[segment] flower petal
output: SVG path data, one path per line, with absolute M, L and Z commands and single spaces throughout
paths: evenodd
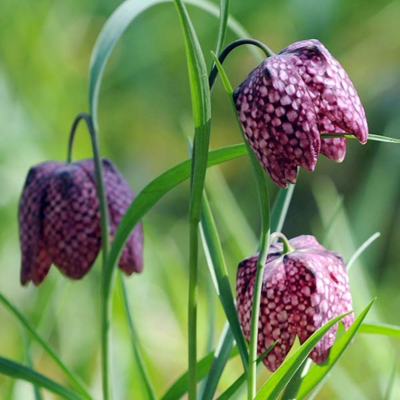
M 107 201 L 110 215 L 111 235 L 113 237 L 121 220 L 134 198 L 132 191 L 128 183 L 110 160 L 103 159 L 104 176 L 107 195 Z M 134 272 L 141 272 L 143 268 L 143 235 L 142 222 L 138 223 L 126 242 L 119 261 L 119 266 L 128 276 Z M 90 175 L 94 183 L 96 182 L 95 178 L 94 165 L 92 159 L 80 161 L 80 164 Z
M 248 77 L 234 92 L 234 99 L 244 133 L 260 162 L 268 172 L 275 183 L 282 187 L 286 187 L 288 182 L 295 183 L 298 165 L 310 171 L 314 170 L 320 148 L 320 137 L 317 125 L 317 118 L 314 107 L 307 88 L 293 65 L 296 57 L 286 56 L 274 56 L 267 59 L 251 73 Z
M 51 259 L 47 253 L 43 242 L 42 219 L 43 197 L 45 188 L 49 177 L 54 170 L 63 163 L 50 161 L 31 168 L 28 174 L 20 201 L 19 206 L 19 230 L 22 256 L 21 265 L 21 284 L 25 285 L 31 280 L 37 285 L 45 278 L 51 265 Z
M 43 221 L 44 233 L 47 249 L 55 265 L 67 276 L 74 279 L 80 279 L 90 270 L 100 250 L 101 242 L 101 237 L 99 207 L 95 186 L 84 169 L 76 164 L 72 164 L 57 168 L 49 180 L 45 198 Z
M 289 54 L 296 57 L 296 66 L 300 75 L 307 86 L 318 113 L 324 115 L 330 119 L 334 125 L 342 129 L 346 132 L 355 135 L 361 143 L 366 143 L 368 136 L 368 127 L 364 110 L 359 97 L 348 75 L 340 64 L 318 40 L 312 39 L 293 43 L 279 53 L 281 55 Z

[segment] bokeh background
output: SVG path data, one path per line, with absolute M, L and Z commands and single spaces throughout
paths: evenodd
M 120 1 L 70 0 L 1 0 L 0 10 L 0 291 L 15 303 L 60 354 L 64 361 L 80 374 L 100 399 L 99 329 L 99 263 L 82 282 L 65 280 L 54 266 L 45 282 L 39 287 L 21 287 L 19 283 L 20 259 L 17 218 L 18 200 L 27 172 L 32 165 L 51 159 L 65 160 L 69 128 L 75 115 L 87 109 L 88 68 L 92 49 L 100 29 Z M 378 230 L 382 235 L 352 268 L 350 278 L 357 314 L 374 296 L 379 297 L 367 320 L 400 325 L 400 212 L 400 146 L 377 143 L 363 145 L 351 140 L 345 162 L 337 165 L 321 156 L 315 173 L 301 172 L 284 230 L 288 237 L 312 232 L 330 248 L 340 252 L 347 260 L 362 242 Z M 183 40 L 173 3 L 152 8 L 134 22 L 117 46 L 108 65 L 102 87 L 99 108 L 102 153 L 114 161 L 137 192 L 162 171 L 187 157 L 186 136 L 192 134 L 191 107 Z M 232 1 L 231 14 L 243 24 L 252 36 L 265 42 L 276 51 L 297 40 L 316 37 L 325 44 L 347 70 L 364 103 L 371 132 L 400 138 L 400 1 L 329 0 Z M 186 368 L 186 320 L 188 240 L 188 185 L 183 184 L 165 197 L 145 218 L 145 271 L 127 280 L 131 306 L 150 374 L 160 395 Z M 256 191 L 248 161 L 243 158 L 209 171 L 207 184 L 233 284 L 238 261 L 254 252 L 259 226 Z M 400 340 L 359 335 L 316 398 L 321 399 L 383 399 L 400 344 Z M 134 365 L 119 290 L 115 294 L 113 330 L 115 399 L 143 398 Z M 215 346 L 224 322 L 223 312 L 210 285 L 206 264 L 203 259 L 201 265 L 199 357 Z M 240 142 L 240 134 L 221 84 L 217 83 L 213 95 L 212 148 Z M 25 362 L 24 337 L 16 320 L 0 306 L 0 355 Z M 209 65 L 217 31 L 217 19 L 196 8 L 189 8 Z M 231 54 L 224 66 L 236 86 L 258 62 L 245 48 Z M 0 399 L 33 400 L 32 386 L 0 376 Z M 64 377 L 39 347 L 32 344 L 31 353 L 36 369 L 65 384 Z M 91 157 L 90 145 L 86 131 L 81 126 L 74 150 L 74 158 Z M 241 372 L 240 361 L 229 362 L 219 389 L 225 389 Z M 396 378 L 393 399 L 400 398 L 400 378 Z M 261 382 L 269 375 L 264 370 L 259 377 Z M 229 32 L 227 41 L 236 38 Z M 276 189 L 270 184 L 272 198 Z M 45 392 L 46 399 L 54 398 Z

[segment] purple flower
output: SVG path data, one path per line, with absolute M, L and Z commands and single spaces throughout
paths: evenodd
M 313 39 L 294 43 L 283 50 L 277 55 L 268 58 L 250 73 L 246 80 L 234 91 L 234 100 L 245 135 L 260 162 L 277 185 L 285 188 L 288 183 L 295 183 L 298 165 L 313 172 L 317 161 L 318 154 L 321 153 L 339 163 L 344 159 L 346 150 L 346 138 L 329 138 L 321 140 L 323 133 L 352 134 L 362 143 L 366 143 L 368 136 L 368 128 L 364 110 L 356 91 L 348 76 L 339 63 L 319 41 Z
M 294 251 L 282 255 L 282 244 L 271 244 L 265 267 L 262 286 L 258 340 L 258 354 L 262 354 L 274 341 L 278 341 L 273 349 L 263 361 L 269 370 L 274 371 L 280 366 L 292 346 L 296 335 L 302 344 L 318 329 L 334 317 L 352 310 L 352 302 L 345 265 L 340 255 L 321 246 L 313 236 L 303 235 L 288 241 Z M 256 266 L 258 253 L 240 262 L 237 274 L 237 306 L 239 318 L 245 337 L 249 341 L 253 296 L 253 290 L 256 272 Z M 318 363 L 324 363 L 335 340 L 337 324 L 327 332 L 310 354 L 310 358 Z M 354 321 L 354 315 L 350 314 L 341 320 L 347 330 Z
M 89 159 L 70 164 L 52 161 L 40 164 L 30 169 L 24 187 L 19 206 L 19 221 L 22 258 L 21 267 L 21 283 L 25 285 L 32 280 L 36 286 L 41 283 L 49 271 L 51 264 L 55 264 L 65 275 L 73 279 L 80 279 L 90 270 L 101 248 L 101 234 L 99 204 L 97 197 L 93 159 Z M 129 185 L 111 162 L 104 158 L 103 164 L 112 238 L 124 214 L 134 197 Z M 141 271 L 143 267 L 143 237 L 141 224 L 139 224 L 130 235 L 119 261 L 119 267 L 128 274 Z

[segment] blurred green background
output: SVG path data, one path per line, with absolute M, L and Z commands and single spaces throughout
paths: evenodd
M 22 288 L 19 283 L 20 257 L 16 214 L 20 192 L 30 166 L 50 159 L 65 160 L 69 128 L 76 114 L 87 109 L 88 68 L 92 49 L 100 29 L 120 1 L 69 0 L 1 0 L 0 10 L 0 291 L 15 303 L 59 352 L 63 360 L 80 374 L 100 399 L 99 330 L 99 267 L 98 263 L 83 281 L 73 282 L 63 279 L 55 267 L 40 287 Z M 284 230 L 288 237 L 311 232 L 329 248 L 341 252 L 347 260 L 359 245 L 377 230 L 383 234 L 354 266 L 349 275 L 357 314 L 373 296 L 379 297 L 368 320 L 400 325 L 400 212 L 400 146 L 372 143 L 363 146 L 351 140 L 345 161 L 337 165 L 321 156 L 315 173 L 301 172 Z M 162 171 L 187 157 L 185 135 L 192 132 L 190 97 L 183 40 L 173 4 L 164 4 L 148 11 L 134 22 L 117 46 L 108 65 L 102 87 L 99 108 L 102 152 L 116 163 L 137 192 Z M 254 37 L 266 42 L 275 52 L 298 39 L 317 38 L 324 43 L 345 68 L 356 86 L 365 107 L 371 132 L 400 138 L 400 1 L 288 0 L 232 1 L 231 14 L 239 20 Z M 187 247 L 188 185 L 183 184 L 165 197 L 145 218 L 145 271 L 127 280 L 131 307 L 151 375 L 159 395 L 186 369 Z M 209 172 L 207 183 L 233 283 L 238 262 L 254 252 L 259 227 L 256 191 L 248 161 L 242 158 Z M 377 336 L 360 335 L 334 370 L 317 399 L 383 399 L 400 341 Z M 117 290 L 114 303 L 113 347 L 114 353 L 114 387 L 117 399 L 143 398 L 133 362 L 120 296 Z M 223 312 L 210 286 L 206 265 L 203 259 L 201 266 L 199 356 L 207 354 L 210 338 L 214 347 L 224 322 Z M 217 82 L 213 95 L 212 148 L 240 142 L 240 135 L 222 86 Z M 24 362 L 23 336 L 16 320 L 0 306 L 0 355 Z M 199 10 L 189 7 L 209 65 L 217 31 L 217 19 Z M 238 85 L 258 62 L 243 48 L 233 53 L 224 65 L 233 84 Z M 32 386 L 0 376 L 0 399 L 33 400 Z M 31 353 L 38 370 L 65 384 L 64 377 L 38 346 L 33 345 Z M 74 151 L 75 158 L 91 157 L 88 135 L 82 126 L 79 131 Z M 219 389 L 226 388 L 241 372 L 241 363 L 237 360 L 228 364 Z M 400 399 L 400 374 L 392 398 Z M 331 230 L 325 231 L 336 214 Z M 262 372 L 260 382 L 266 379 L 267 372 Z M 227 41 L 236 37 L 229 33 Z M 270 184 L 273 197 L 276 189 Z

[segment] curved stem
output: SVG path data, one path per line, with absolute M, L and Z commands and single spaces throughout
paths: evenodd
M 290 245 L 289 241 L 285 235 L 280 232 L 274 232 L 270 237 L 271 242 L 275 242 L 273 241 L 278 240 L 282 241 L 283 247 L 282 255 L 284 255 L 294 251 L 295 249 Z
M 226 58 L 234 49 L 243 45 L 253 45 L 261 49 L 265 53 L 266 57 L 269 57 L 275 55 L 269 47 L 262 42 L 255 39 L 248 38 L 244 39 L 240 39 L 232 42 L 227 46 L 224 49 L 218 57 L 218 62 L 222 65 Z M 215 65 L 212 69 L 209 76 L 209 80 L 210 90 L 212 90 L 216 79 L 218 75 L 218 67 Z
M 102 374 L 103 400 L 111 400 L 111 385 L 109 377 L 109 366 L 110 362 L 109 347 L 109 327 L 110 311 L 109 292 L 105 288 L 110 287 L 103 282 L 106 278 L 106 263 L 108 254 L 109 240 L 109 218 L 103 171 L 103 167 L 100 154 L 99 145 L 99 140 L 95 129 L 93 123 L 92 117 L 86 113 L 80 113 L 76 117 L 72 126 L 69 141 L 67 162 L 71 162 L 72 156 L 72 151 L 75 134 L 78 125 L 81 120 L 85 121 L 90 135 L 94 161 L 96 184 L 100 210 L 101 222 L 102 254 L 102 271 L 101 294 L 101 343 L 102 365 Z

